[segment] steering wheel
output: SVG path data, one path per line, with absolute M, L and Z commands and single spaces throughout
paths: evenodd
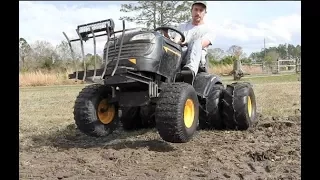
M 168 30 L 169 29 L 174 31 L 178 33 L 181 37 L 181 42 L 184 42 L 185 41 L 185 37 L 183 33 L 176 29 L 171 27 L 166 26 L 162 26 L 154 29 L 155 31 L 164 30 Z

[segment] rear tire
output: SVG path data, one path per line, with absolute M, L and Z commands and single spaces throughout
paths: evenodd
M 213 85 L 209 92 L 207 99 L 205 99 L 206 105 L 205 103 L 206 111 L 208 112 L 202 112 L 200 116 L 201 118 L 199 124 L 201 129 L 216 129 L 220 130 L 225 128 L 222 118 L 221 113 L 221 99 L 223 94 L 224 86 L 221 84 L 216 84 L 214 85 Z
M 143 124 L 143 127 L 146 128 L 155 128 L 155 111 L 156 105 L 152 103 L 148 104 L 150 105 L 142 106 L 140 108 L 140 117 Z
M 162 139 L 168 142 L 175 143 L 184 143 L 189 141 L 193 136 L 197 128 L 199 120 L 198 118 L 199 114 L 199 104 L 197 95 L 194 88 L 190 84 L 184 83 L 174 83 L 172 84 L 168 84 L 164 86 L 158 98 L 156 109 L 155 119 L 156 123 L 156 127 Z
M 90 136 L 97 137 L 105 136 L 110 134 L 117 128 L 118 124 L 118 108 L 116 104 L 108 104 L 107 99 L 109 94 L 111 94 L 111 88 L 100 84 L 93 84 L 85 87 L 79 94 L 76 99 L 74 109 L 74 119 L 77 126 L 79 130 L 85 134 Z
M 154 115 L 154 109 L 150 109 L 153 107 L 150 107 L 151 105 L 147 106 L 133 107 L 127 107 L 121 108 L 122 112 L 122 116 L 121 116 L 120 120 L 122 124 L 123 129 L 127 131 L 131 131 L 143 129 L 154 128 L 155 126 Z
M 222 101 L 222 110 L 223 108 L 222 114 L 224 123 L 227 129 L 236 130 L 246 130 L 251 127 L 255 126 L 258 120 L 256 110 L 256 100 L 254 92 L 252 86 L 248 83 L 233 83 L 227 86 L 224 92 Z
M 122 114 L 120 118 L 121 123 L 124 130 L 129 131 L 137 130 L 141 128 L 142 128 L 142 124 L 141 119 L 139 115 L 139 107 L 123 107 L 125 108 L 121 108 Z

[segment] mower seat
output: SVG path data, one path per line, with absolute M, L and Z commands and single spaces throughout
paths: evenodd
M 180 73 L 180 74 L 183 78 L 183 82 L 189 83 L 189 84 L 193 85 L 194 79 L 195 79 L 195 75 L 193 71 L 187 67 L 183 67 Z

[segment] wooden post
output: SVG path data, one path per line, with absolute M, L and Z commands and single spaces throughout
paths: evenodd
M 295 59 L 295 66 L 296 70 L 295 68 L 296 74 L 298 74 L 298 61 L 299 60 Z
M 242 76 L 243 78 L 244 73 L 241 66 L 242 66 L 241 61 L 239 57 L 240 56 L 235 56 L 235 60 L 233 66 L 233 70 L 234 80 L 240 80 L 241 78 Z
M 277 63 L 277 74 L 281 73 L 280 72 L 280 62 L 278 58 Z

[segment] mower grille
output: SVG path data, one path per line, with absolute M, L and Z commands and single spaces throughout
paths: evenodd
M 151 44 L 149 43 L 136 43 L 132 44 L 124 44 L 122 47 L 120 57 L 120 61 L 126 59 L 124 60 L 128 60 L 130 58 L 137 56 L 142 56 L 148 53 L 148 51 L 151 46 Z M 119 45 L 116 46 L 116 50 L 112 44 L 110 47 L 109 45 L 109 50 L 108 61 L 116 61 L 118 56 L 119 50 Z M 108 49 L 104 49 L 104 55 L 106 55 L 106 50 Z M 104 60 L 105 62 L 105 57 Z

